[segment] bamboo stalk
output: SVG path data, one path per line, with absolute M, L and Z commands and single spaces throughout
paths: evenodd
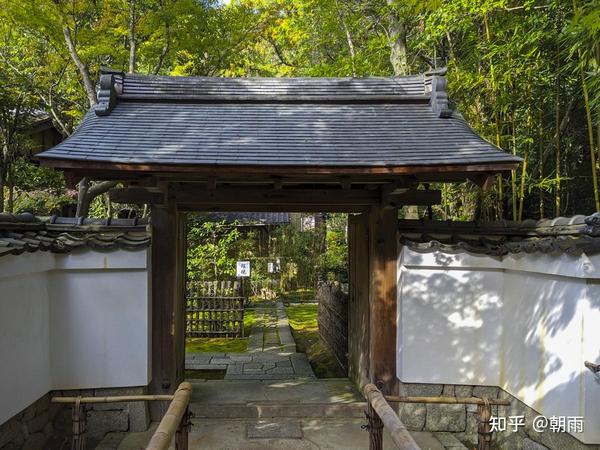
M 527 149 L 524 156 L 522 165 L 522 169 L 520 185 L 519 190 L 519 197 L 518 216 L 517 220 L 521 222 L 523 218 L 524 202 L 524 195 L 525 183 L 527 172 L 527 166 L 529 154 L 529 150 Z
M 368 384 L 363 387 L 363 392 L 368 401 L 383 423 L 385 427 L 387 427 L 394 442 L 400 450 L 422 450 L 415 441 L 399 418 L 395 411 L 389 405 L 383 395 L 375 385 Z
M 470 404 L 483 405 L 486 403 L 483 399 L 476 397 L 445 397 L 441 396 L 433 397 L 420 397 L 414 396 L 410 397 L 406 396 L 385 396 L 385 399 L 390 402 L 411 403 L 447 404 Z M 491 405 L 510 406 L 510 400 L 498 399 L 489 399 L 489 404 Z
M 134 402 L 141 401 L 172 401 L 174 397 L 173 395 L 130 395 L 128 396 L 117 396 L 95 397 L 53 397 L 51 400 L 52 403 L 61 404 L 67 404 L 76 403 L 78 400 L 81 404 L 98 403 Z
M 192 385 L 188 382 L 182 382 L 179 386 L 175 393 L 167 411 L 160 422 L 147 447 L 146 450 L 167 450 L 186 412 L 190 401 L 192 390 Z
M 519 220 L 517 213 L 517 188 L 516 171 L 514 168 L 511 172 L 511 189 L 512 211 L 512 220 L 515 221 Z M 511 118 L 512 132 L 512 152 L 515 156 L 517 153 L 516 146 L 517 148 L 516 139 L 516 127 L 515 125 L 514 112 Z
M 579 67 L 579 73 L 582 87 L 588 134 L 588 139 L 591 163 L 592 179 L 594 194 L 594 203 L 596 212 L 600 212 L 600 195 L 598 189 L 598 179 L 596 163 L 597 165 L 594 142 L 593 123 L 589 95 L 588 88 L 585 76 L 582 57 L 580 48 L 578 49 Z M 573 7 L 574 13 L 578 12 L 577 0 L 573 0 Z

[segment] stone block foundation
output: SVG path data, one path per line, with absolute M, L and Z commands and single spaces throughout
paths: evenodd
M 494 438 L 497 448 L 501 450 L 527 449 L 544 450 L 598 450 L 598 446 L 584 444 L 573 436 L 567 433 L 559 433 L 547 431 L 543 433 L 538 433 L 533 430 L 532 421 L 539 413 L 498 387 L 490 386 L 479 386 L 403 383 L 401 389 L 401 396 L 429 396 L 474 397 L 511 400 L 511 406 L 492 406 L 492 415 L 500 417 L 506 417 L 520 415 L 525 416 L 525 426 L 520 428 L 518 432 L 509 432 L 495 433 Z M 447 405 L 429 404 L 400 404 L 398 410 L 401 420 L 410 431 L 449 432 L 469 448 L 476 447 L 478 436 L 477 432 L 478 422 L 477 405 L 463 405 L 451 404 Z
M 54 404 L 50 403 L 50 399 L 54 396 L 113 396 L 146 394 L 146 387 L 52 391 L 44 396 L 0 426 L 0 450 L 55 450 L 70 448 L 71 435 L 72 431 L 71 406 Z M 87 434 L 88 448 L 94 448 L 109 432 L 120 431 L 144 431 L 149 427 L 150 419 L 146 402 L 130 403 L 94 404 L 86 405 L 87 419 Z

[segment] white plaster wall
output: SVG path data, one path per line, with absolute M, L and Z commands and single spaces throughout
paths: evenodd
M 546 416 L 585 416 L 585 432 L 577 437 L 587 443 L 600 443 L 600 382 L 583 364 L 585 360 L 600 362 L 600 256 L 554 254 L 550 255 L 528 254 L 498 258 L 465 254 L 418 253 L 404 247 L 399 258 L 399 331 L 398 378 L 405 382 L 418 382 L 498 385 Z
M 0 279 L 0 424 L 48 392 L 51 387 L 51 381 L 49 359 L 49 307 L 47 291 L 47 280 L 44 272 L 5 278 Z
M 44 252 L 0 257 L 0 399 L 0 424 L 14 415 L 52 389 L 135 386 L 146 385 L 150 380 L 149 278 L 146 250 L 132 252 L 119 250 L 107 253 L 88 251 L 59 255 Z

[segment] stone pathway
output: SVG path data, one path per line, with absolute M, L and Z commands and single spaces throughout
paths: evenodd
M 321 419 L 271 419 L 257 420 L 247 419 L 225 420 L 211 419 L 195 420 L 189 437 L 189 449 L 194 450 L 365 450 L 369 448 L 368 433 L 360 427 L 365 424 L 365 419 L 347 419 L 325 418 Z M 150 430 L 144 433 L 133 433 L 125 436 L 117 450 L 139 450 L 147 444 L 157 425 L 153 424 Z M 446 447 L 431 432 L 413 432 L 412 434 L 422 450 L 466 450 L 466 448 Z M 383 449 L 388 450 L 397 449 L 388 432 L 384 429 Z
M 277 303 L 275 307 L 256 308 L 258 322 L 252 329 L 247 353 L 198 353 L 186 355 L 186 369 L 226 371 L 224 380 L 190 380 L 193 386 L 190 410 L 193 414 L 193 425 L 190 435 L 190 450 L 231 450 L 235 449 L 252 450 L 360 450 L 369 448 L 368 434 L 362 427 L 366 422 L 364 415 L 366 404 L 355 386 L 347 379 L 316 379 L 305 355 L 297 352 L 283 304 Z M 153 423 L 148 431 L 141 433 L 110 433 L 98 448 L 102 450 L 138 450 L 145 447 L 157 425 Z M 414 432 L 413 436 L 423 450 L 467 450 L 450 433 Z M 387 432 L 384 428 L 384 450 L 396 448 Z
M 225 370 L 225 380 L 279 380 L 301 378 L 316 378 L 305 354 L 296 352 L 296 345 L 290 330 L 289 323 L 285 309 L 281 302 L 277 302 L 273 308 L 256 308 L 257 323 L 252 329 L 249 338 L 247 353 L 186 353 L 186 370 Z

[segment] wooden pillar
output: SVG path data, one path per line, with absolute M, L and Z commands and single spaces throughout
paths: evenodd
M 151 214 L 152 243 L 151 252 L 152 339 L 152 378 L 149 388 L 151 394 L 172 394 L 183 379 L 184 362 L 183 307 L 184 271 L 181 254 L 184 244 L 181 229 L 182 216 L 178 213 L 175 203 L 171 200 L 167 200 L 165 205 L 152 205 Z M 151 402 L 150 407 L 152 421 L 160 420 L 168 407 L 167 402 Z
M 360 214 L 348 216 L 348 257 L 349 279 L 348 326 L 348 371 L 350 379 L 358 386 L 362 386 L 371 381 L 369 375 L 369 329 L 370 325 L 369 318 L 369 293 L 370 289 L 369 276 L 369 214 Z
M 369 305 L 369 321 L 370 325 L 369 342 L 369 376 L 372 382 L 380 388 L 384 395 L 397 395 L 399 385 L 396 374 L 397 346 L 397 262 L 398 255 L 397 232 L 398 225 L 396 208 L 384 208 L 376 206 L 371 209 L 369 216 L 369 270 L 370 274 Z

